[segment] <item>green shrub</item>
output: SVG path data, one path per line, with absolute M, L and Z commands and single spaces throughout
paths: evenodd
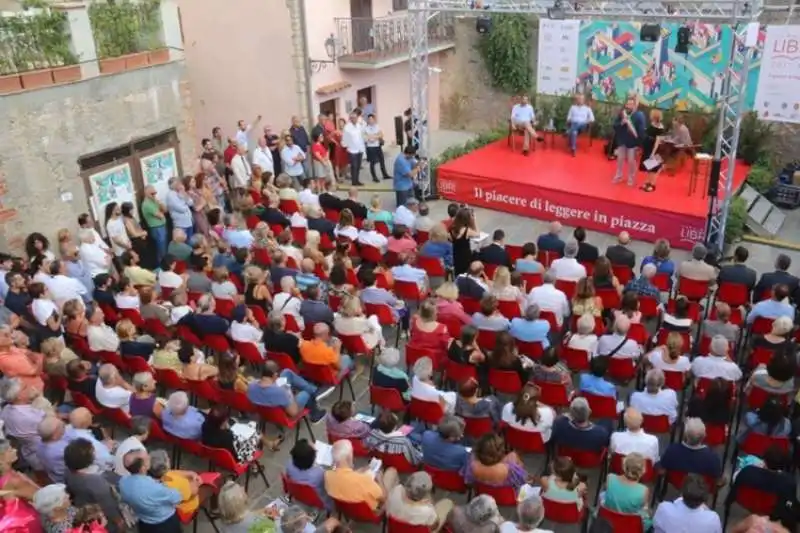
M 494 14 L 491 18 L 491 31 L 487 34 L 482 36 L 479 45 L 479 49 L 494 86 L 506 92 L 516 94 L 527 91 L 532 87 L 531 46 L 530 23 L 528 17 L 518 14 Z
M 728 245 L 734 243 L 741 239 L 745 233 L 745 227 L 747 219 L 747 209 L 745 200 L 739 196 L 735 196 L 731 202 L 726 222 L 725 233 L 725 241 Z
M 766 194 L 770 190 L 777 180 L 776 174 L 770 166 L 763 162 L 757 162 L 750 170 L 747 175 L 746 182 L 761 194 Z

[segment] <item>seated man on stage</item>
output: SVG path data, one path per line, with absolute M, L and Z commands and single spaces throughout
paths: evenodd
M 584 94 L 580 93 L 575 96 L 574 104 L 569 108 L 567 119 L 567 130 L 569 141 L 569 147 L 574 157 L 577 149 L 577 139 L 579 134 L 583 131 L 588 129 L 594 121 L 594 117 L 592 109 L 585 103 L 585 99 Z
M 533 108 L 529 103 L 529 99 L 527 95 L 521 95 L 521 101 L 513 106 L 511 113 L 511 121 L 512 127 L 516 130 L 524 130 L 523 154 L 526 155 L 529 153 L 531 139 L 534 138 L 541 142 L 545 139 L 538 137 L 534 127 L 535 123 L 535 114 Z
M 669 137 L 671 141 L 675 144 L 676 148 L 684 148 L 693 146 L 691 133 L 684 121 L 684 117 L 677 113 L 672 120 L 672 130 Z

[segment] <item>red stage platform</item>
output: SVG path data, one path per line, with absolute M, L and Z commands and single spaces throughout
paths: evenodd
M 553 149 L 549 142 L 538 144 L 535 151 L 526 157 L 518 150 L 522 140 L 517 139 L 518 151 L 513 153 L 504 139 L 442 165 L 438 171 L 438 189 L 441 196 L 451 200 L 548 221 L 558 220 L 565 224 L 613 234 L 626 229 L 634 239 L 648 241 L 665 238 L 675 247 L 688 249 L 704 237 L 708 199 L 703 195 L 704 181 L 700 178 L 693 196 L 688 195 L 692 161 L 688 161 L 673 177 L 662 171 L 655 192 L 647 193 L 639 189 L 645 177 L 643 171 L 638 174 L 637 187 L 629 187 L 626 182 L 612 185 L 616 162 L 606 159 L 601 141 L 595 139 L 593 147 L 580 146 L 575 158 L 567 151 L 565 140 L 558 138 Z M 737 164 L 734 181 L 735 191 L 744 183 L 747 171 L 746 165 Z

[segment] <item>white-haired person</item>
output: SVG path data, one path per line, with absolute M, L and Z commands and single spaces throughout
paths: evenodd
M 53 483 L 38 490 L 33 496 L 32 504 L 38 515 L 40 522 L 40 530 L 49 533 L 70 531 L 74 524 L 77 510 L 72 504 L 69 494 L 65 485 L 60 483 Z M 27 528 L 31 531 L 36 531 L 36 529 Z
M 285 276 L 280 279 L 280 285 L 281 291 L 273 296 L 273 309 L 284 315 L 290 315 L 294 318 L 301 330 L 304 328 L 304 322 L 300 310 L 302 301 L 294 279 L 289 276 Z
M 623 431 L 617 431 L 611 434 L 609 449 L 611 453 L 616 453 L 622 455 L 627 455 L 631 453 L 637 453 L 648 459 L 654 464 L 659 460 L 659 441 L 657 436 L 646 433 L 642 428 L 643 422 L 642 414 L 635 408 L 629 407 L 624 412 L 623 419 L 626 429 Z
M 622 463 L 622 474 L 608 474 L 605 483 L 605 490 L 600 496 L 603 506 L 615 512 L 629 514 L 640 514 L 642 521 L 642 531 L 649 531 L 652 522 L 649 509 L 650 491 L 648 487 L 640 482 L 646 470 L 645 458 L 639 454 L 634 452 L 625 456 Z
M 576 326 L 576 331 L 572 333 L 568 333 L 566 337 L 566 346 L 576 350 L 583 350 L 591 354 L 595 351 L 599 337 L 594 333 L 595 325 L 595 320 L 593 314 L 587 313 L 578 318 Z
M 794 323 L 791 317 L 782 316 L 773 320 L 770 332 L 764 335 L 756 335 L 753 339 L 753 348 L 761 348 L 770 350 L 776 352 L 787 347 L 793 342 L 791 336 L 794 329 Z
M 183 391 L 176 391 L 169 396 L 166 407 L 162 411 L 161 417 L 164 430 L 171 435 L 182 439 L 195 440 L 200 439 L 202 431 L 202 426 L 205 420 L 204 414 L 195 407 L 190 405 L 188 395 Z
M 718 335 L 712 338 L 710 345 L 710 354 L 703 356 L 695 357 L 691 364 L 691 371 L 693 376 L 698 379 L 712 379 L 721 378 L 731 382 L 738 382 L 742 377 L 742 371 L 738 364 L 729 358 L 730 345 L 725 337 Z
M 453 533 L 498 533 L 500 525 L 505 521 L 500 514 L 496 502 L 493 497 L 485 494 L 482 494 L 475 497 L 464 505 L 455 506 L 448 516 L 446 522 L 447 529 Z
M 378 363 L 373 372 L 372 381 L 372 385 L 379 387 L 396 389 L 406 401 L 410 399 L 410 378 L 400 364 L 401 355 L 398 349 L 393 347 L 388 347 L 383 349 L 378 357 Z
M 641 355 L 642 350 L 636 340 L 629 338 L 628 334 L 631 324 L 631 320 L 626 316 L 622 315 L 615 318 L 611 333 L 607 333 L 599 338 L 595 349 L 594 356 L 610 356 L 619 359 L 638 359 Z
M 133 387 L 125 381 L 115 366 L 109 363 L 100 366 L 96 385 L 95 394 L 97 401 L 100 406 L 113 409 L 118 408 L 127 412 L 129 408 L 130 398 L 134 391 Z
M 355 470 L 352 443 L 348 440 L 339 440 L 332 446 L 333 469 L 324 473 L 325 492 L 333 499 L 353 503 L 365 503 L 370 509 L 375 510 L 386 501 L 387 496 L 399 481 L 398 472 L 393 468 L 388 468 L 384 471 L 375 473 L 368 471 Z
M 409 476 L 403 484 L 399 484 L 392 489 L 388 496 L 386 507 L 388 516 L 407 524 L 419 526 L 429 526 L 432 531 L 438 531 L 444 524 L 448 515 L 454 506 L 453 500 L 443 499 L 434 503 L 432 495 L 433 483 L 430 475 L 426 472 L 415 472 Z
M 450 413 L 454 412 L 456 400 L 456 393 L 442 391 L 437 388 L 433 380 L 434 369 L 432 360 L 428 357 L 422 357 L 415 362 L 413 366 L 413 377 L 411 383 L 411 397 L 420 400 L 439 403 L 445 412 Z
M 14 438 L 18 446 L 22 458 L 33 470 L 40 471 L 42 468 L 37 456 L 37 450 L 40 440 L 38 429 L 38 424 L 51 412 L 51 408 L 38 391 L 29 387 L 25 387 L 19 378 L 4 378 L 0 383 L 0 395 L 4 404 L 0 413 L 0 422 L 2 422 L 2 434 Z
M 660 472 L 667 470 L 698 474 L 702 476 L 717 480 L 719 484 L 723 482 L 723 467 L 722 460 L 716 452 L 704 444 L 706 433 L 705 424 L 698 418 L 685 418 L 683 440 L 679 443 L 675 442 L 669 445 L 664 452 L 655 468 Z
M 516 506 L 517 516 L 517 522 L 506 521 L 500 525 L 500 533 L 553 533 L 552 531 L 540 529 L 538 527 L 544 519 L 544 507 L 542 497 L 537 493 L 526 494 Z
M 633 392 L 630 398 L 629 405 L 639 410 L 643 415 L 656 416 L 667 415 L 670 425 L 674 423 L 678 415 L 678 406 L 679 404 L 676 391 L 668 388 L 664 388 L 665 380 L 665 376 L 662 370 L 654 368 L 649 370 L 646 374 L 645 379 L 645 390 Z

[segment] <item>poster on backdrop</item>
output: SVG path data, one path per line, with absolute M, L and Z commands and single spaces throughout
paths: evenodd
M 172 148 L 140 158 L 140 163 L 145 186 L 153 186 L 156 190 L 158 200 L 162 202 L 166 202 L 166 197 L 169 191 L 168 183 L 171 178 L 179 176 L 175 150 Z
M 764 53 L 761 64 L 761 71 L 758 81 L 755 104 L 754 108 L 760 119 L 779 122 L 800 123 L 800 67 L 800 25 L 778 26 L 767 26 L 767 32 Z
M 557 95 L 571 94 L 575 87 L 577 75 L 577 65 L 580 29 L 580 20 L 559 20 L 541 19 L 539 29 L 539 40 L 537 74 L 537 92 L 542 94 Z

